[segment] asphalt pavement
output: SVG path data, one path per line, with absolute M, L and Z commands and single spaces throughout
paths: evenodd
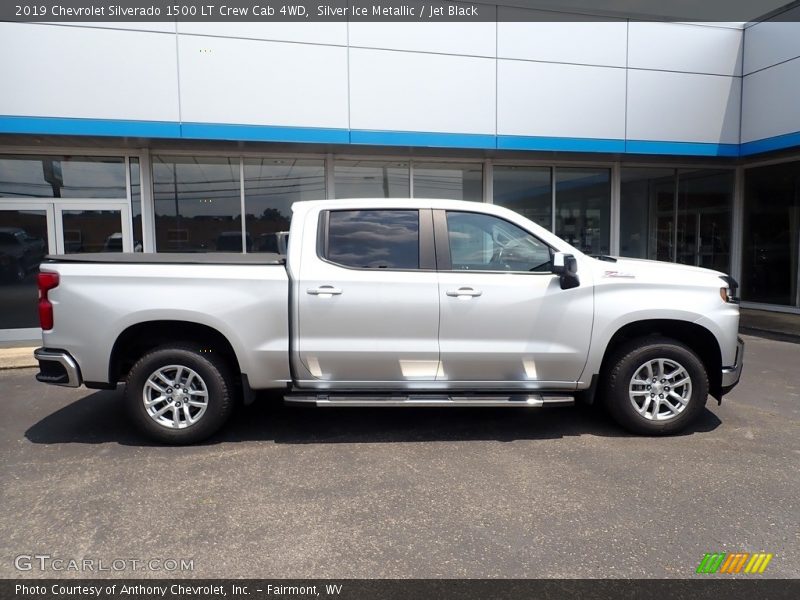
M 286 407 L 265 399 L 239 411 L 223 432 L 201 447 L 155 447 L 130 429 L 116 392 L 58 388 L 35 383 L 33 368 L 0 371 L 0 577 L 165 576 L 164 570 L 126 566 L 122 572 L 67 570 L 70 560 L 109 565 L 116 560 L 158 561 L 191 560 L 191 569 L 169 573 L 170 577 L 479 578 L 484 577 L 691 577 L 707 552 L 767 552 L 775 554 L 763 577 L 800 577 L 800 345 L 748 337 L 743 381 L 719 406 L 712 398 L 698 423 L 683 435 L 666 438 L 635 437 L 622 432 L 598 409 L 587 407 L 555 409 L 350 409 Z M 54 571 L 53 560 L 66 560 Z

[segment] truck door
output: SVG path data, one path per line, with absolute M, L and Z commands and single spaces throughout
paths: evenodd
M 316 238 L 316 253 L 310 244 L 304 243 L 300 269 L 294 291 L 297 304 L 297 325 L 294 337 L 295 376 L 301 384 L 313 387 L 368 388 L 425 387 L 425 382 L 435 382 L 439 361 L 438 335 L 439 301 L 430 209 L 381 209 L 321 210 L 317 220 L 311 212 L 307 217 L 317 223 L 316 230 L 306 227 L 303 232 Z
M 453 385 L 459 382 L 474 382 L 471 387 L 503 388 L 507 387 L 565 389 L 573 388 L 587 359 L 593 320 L 593 291 L 589 281 L 573 289 L 562 290 L 557 276 L 551 273 L 552 251 L 548 245 L 515 224 L 496 216 L 480 213 L 435 210 L 434 214 L 437 258 L 439 262 L 441 320 L 440 325 L 440 348 L 442 367 L 438 380 Z

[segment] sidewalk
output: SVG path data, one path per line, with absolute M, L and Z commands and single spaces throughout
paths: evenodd
M 796 343 L 800 343 L 800 315 L 765 311 L 752 309 L 741 309 L 740 331 L 746 334 Z M 0 344 L 0 370 L 7 369 L 28 368 L 38 366 L 32 355 L 35 345 L 28 346 L 17 343 Z
M 26 368 L 39 366 L 33 356 L 33 352 L 36 346 L 23 346 L 8 344 L 4 344 L 0 346 L 0 370 Z

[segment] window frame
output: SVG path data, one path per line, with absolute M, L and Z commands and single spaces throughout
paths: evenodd
M 392 208 L 358 208 L 324 209 L 319 212 L 317 230 L 316 250 L 317 258 L 323 262 L 340 268 L 357 271 L 376 272 L 436 272 L 436 257 L 434 239 L 432 209 L 405 207 Z M 353 212 L 356 211 L 360 212 L 373 211 L 385 212 L 390 211 L 414 211 L 418 212 L 419 232 L 418 249 L 419 263 L 418 268 L 383 268 L 357 267 L 340 263 L 328 258 L 329 242 L 329 218 L 331 212 Z
M 527 229 L 502 217 L 477 210 L 459 210 L 433 209 L 434 240 L 436 251 L 437 271 L 442 272 L 465 274 L 493 274 L 537 276 L 545 275 L 550 276 L 554 275 L 553 271 L 480 270 L 473 270 L 453 269 L 449 241 L 449 230 L 447 222 L 447 212 L 457 213 L 476 214 L 491 217 L 507 223 L 524 231 L 547 248 L 550 252 L 552 266 L 552 259 L 556 249 Z

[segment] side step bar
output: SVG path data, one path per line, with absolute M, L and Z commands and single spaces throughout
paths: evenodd
M 574 397 L 561 395 L 519 394 L 479 395 L 417 394 L 400 395 L 396 394 L 376 395 L 316 394 L 296 394 L 287 394 L 283 400 L 288 404 L 297 404 L 336 407 L 348 406 L 353 407 L 406 407 L 415 406 L 438 407 L 529 407 L 572 406 L 575 402 Z

